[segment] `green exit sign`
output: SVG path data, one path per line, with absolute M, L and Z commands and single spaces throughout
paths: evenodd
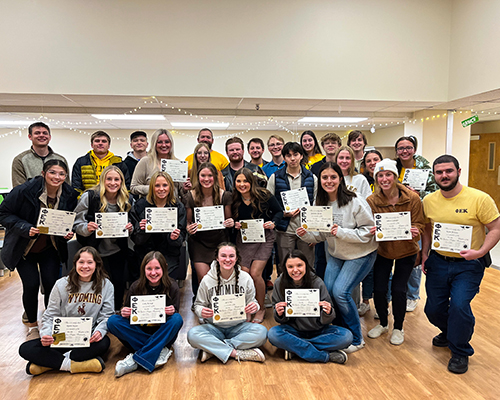
M 473 124 L 479 121 L 479 119 L 478 115 L 475 115 L 471 117 L 462 121 L 461 122 L 461 123 L 464 128 Z

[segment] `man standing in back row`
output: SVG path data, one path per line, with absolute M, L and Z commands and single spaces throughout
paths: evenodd
M 441 333 L 433 338 L 432 342 L 435 347 L 449 347 L 452 356 L 448 364 L 448 371 L 459 374 L 464 373 L 468 370 L 468 357 L 475 353 L 470 343 L 474 329 L 475 319 L 469 304 L 478 292 L 485 268 L 491 264 L 489 252 L 500 239 L 500 215 L 493 199 L 487 193 L 462 185 L 459 181 L 461 171 L 458 160 L 450 155 L 442 155 L 433 162 L 433 171 L 439 190 L 424 197 L 423 204 L 426 226 L 422 241 L 422 269 L 427 275 L 426 284 L 427 298 L 425 312 L 430 322 L 441 330 Z M 432 242 L 438 247 L 439 243 L 434 235 L 434 228 L 437 223 L 455 224 L 459 226 L 472 226 L 472 237 L 470 247 L 457 253 L 431 249 Z M 488 228 L 487 235 L 484 228 Z
M 222 154 L 212 149 L 213 141 L 214 143 L 213 135 L 212 131 L 208 128 L 204 128 L 199 131 L 197 139 L 198 143 L 206 143 L 210 149 L 210 153 L 211 163 L 220 171 L 227 167 L 229 163 L 226 157 Z M 188 162 L 188 167 L 191 171 L 193 164 L 193 154 L 191 154 L 184 159 Z
M 15 157 L 12 163 L 12 187 L 16 187 L 30 179 L 40 175 L 42 171 L 44 162 L 49 160 L 56 159 L 64 161 L 68 165 L 66 160 L 63 156 L 53 152 L 49 145 L 51 138 L 51 134 L 49 126 L 42 122 L 35 122 L 28 127 L 28 138 L 32 141 L 32 146 L 27 150 L 21 153 Z M 69 175 L 65 180 L 69 184 Z

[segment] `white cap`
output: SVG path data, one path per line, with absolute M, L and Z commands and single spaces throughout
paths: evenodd
M 383 160 L 376 164 L 374 171 L 374 177 L 376 176 L 378 172 L 383 171 L 389 171 L 393 172 L 398 177 L 398 173 L 396 161 L 393 160 L 388 158 L 383 159 Z

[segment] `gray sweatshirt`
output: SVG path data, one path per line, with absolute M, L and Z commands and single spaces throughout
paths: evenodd
M 375 224 L 371 209 L 365 200 L 355 196 L 346 206 L 339 208 L 337 201 L 331 202 L 327 206 L 332 206 L 332 210 L 334 219 L 334 223 L 339 225 L 337 234 L 335 237 L 330 233 L 318 232 L 308 232 L 300 238 L 307 243 L 319 243 L 326 240 L 328 245 L 328 251 L 331 256 L 343 260 L 351 260 L 363 257 L 378 249 L 378 244 L 375 240 L 374 235 L 370 234 L 370 230 Z
M 301 317 L 287 318 L 285 311 L 280 317 L 277 313 L 274 308 L 274 317 L 277 322 L 281 324 L 287 324 L 300 331 L 317 331 L 321 329 L 326 325 L 329 325 L 335 317 L 335 312 L 332 305 L 331 314 L 326 314 L 321 307 L 320 317 Z M 298 289 L 320 289 L 320 301 L 326 301 L 332 304 L 332 300 L 324 283 L 318 276 L 314 275 L 311 287 L 300 287 L 298 286 L 292 287 Z M 286 301 L 282 293 L 282 275 L 275 280 L 272 298 L 273 308 L 276 303 Z
M 77 293 L 68 293 L 67 287 L 68 281 L 68 277 L 63 277 L 56 282 L 51 292 L 48 305 L 42 317 L 42 327 L 39 336 L 52 335 L 53 318 L 58 317 L 93 317 L 93 323 L 92 334 L 98 330 L 103 338 L 107 333 L 107 320 L 114 312 L 114 288 L 111 282 L 106 278 L 100 294 L 95 294 L 92 288 L 92 282 L 80 282 L 80 291 Z
M 213 261 L 209 271 L 205 277 L 201 280 L 194 306 L 196 315 L 202 319 L 201 312 L 204 307 L 212 309 L 212 297 L 216 295 L 235 294 L 236 274 L 234 270 L 229 279 L 220 278 L 221 285 L 218 287 L 217 271 L 216 266 L 216 261 Z M 241 270 L 239 266 L 235 266 L 240 270 L 238 279 L 239 293 L 244 293 L 246 306 L 252 302 L 256 303 L 259 310 L 259 305 L 255 298 L 255 289 L 253 281 L 249 274 Z M 222 328 L 227 328 L 241 323 L 241 321 L 227 321 L 229 322 L 216 324 Z M 213 323 L 213 318 L 205 319 L 205 323 Z

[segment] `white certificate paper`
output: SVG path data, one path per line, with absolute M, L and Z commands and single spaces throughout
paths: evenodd
M 297 189 L 281 192 L 281 195 L 283 203 L 284 211 L 287 212 L 291 212 L 301 208 L 304 206 L 308 206 L 310 205 L 308 197 L 306 187 L 302 187 Z
M 467 250 L 471 248 L 472 230 L 474 230 L 472 226 L 452 224 L 435 222 L 434 225 L 431 246 L 432 250 L 437 250 L 447 252 L 458 253 L 463 250 Z
M 145 209 L 146 228 L 144 232 L 150 233 L 173 232 L 177 227 L 177 213 L 178 209 L 175 207 L 165 207 L 159 208 L 153 207 L 149 208 L 149 207 Z
M 93 317 L 55 317 L 53 320 L 52 336 L 54 337 L 54 342 L 50 347 L 71 348 L 90 347 L 90 341 L 92 329 Z
M 330 232 L 332 228 L 333 224 L 333 220 L 332 207 L 328 206 L 307 206 L 301 208 L 301 226 L 308 231 L 326 232 Z
M 319 289 L 286 289 L 285 295 L 286 307 L 285 313 L 287 317 L 320 317 L 320 308 L 319 303 L 320 299 L 319 294 Z
M 216 206 L 198 207 L 194 208 L 194 222 L 197 223 L 197 231 L 206 231 L 213 230 L 224 229 L 224 207 L 221 205 Z
M 186 182 L 188 177 L 188 162 L 186 161 L 165 159 L 161 159 L 161 171 L 167 172 L 171 177 L 174 182 Z
M 39 229 L 41 234 L 45 234 L 59 236 L 66 236 L 70 232 L 71 232 L 76 214 L 72 212 L 67 211 L 57 210 L 46 208 L 41 208 L 37 224 L 37 228 Z
M 241 225 L 241 229 L 240 229 L 242 241 L 244 243 L 261 243 L 265 242 L 265 231 L 263 225 L 265 220 L 261 219 L 257 219 L 253 220 L 240 220 Z
M 135 295 L 131 296 L 131 309 L 130 324 L 158 324 L 165 323 L 166 319 L 165 311 L 166 303 L 166 295 L 162 294 L 163 295 Z
M 110 238 L 129 237 L 129 232 L 125 227 L 128 222 L 128 212 L 108 212 L 104 213 L 95 213 L 95 220 L 99 228 L 96 231 L 96 238 Z
M 425 190 L 427 183 L 428 178 L 430 171 L 429 169 L 406 169 L 403 178 L 403 184 L 407 184 L 410 187 L 415 190 Z
M 240 294 L 216 295 L 212 297 L 212 308 L 214 313 L 213 320 L 215 324 L 229 321 L 246 320 L 246 315 L 244 310 L 246 305 L 245 302 L 245 297 L 243 293 L 238 293 Z
M 333 213 L 333 223 L 338 225 L 339 227 L 343 227 L 343 214 L 341 213 Z
M 413 238 L 410 230 L 411 226 L 411 212 L 393 212 L 391 213 L 375 213 L 374 216 L 376 227 L 376 241 L 386 241 L 409 240 Z

